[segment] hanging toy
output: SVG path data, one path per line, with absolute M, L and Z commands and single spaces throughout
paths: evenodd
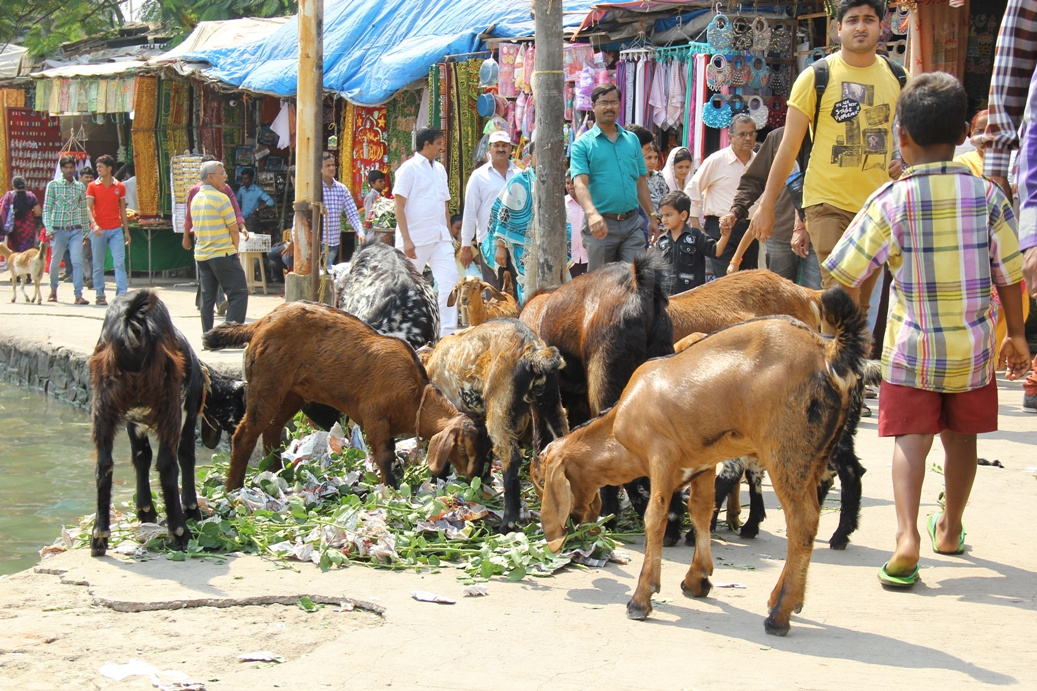
M 730 126 L 731 114 L 731 108 L 723 96 L 716 94 L 703 106 L 703 110 L 702 121 L 709 127 L 716 129 L 722 129 Z
M 721 53 L 730 51 L 732 47 L 733 33 L 731 22 L 728 20 L 727 16 L 718 12 L 712 19 L 707 27 L 707 40 L 714 52 Z
M 579 111 L 591 111 L 593 106 L 591 98 L 594 87 L 594 76 L 592 67 L 588 66 L 581 71 L 579 79 L 576 86 L 575 97 L 575 108 Z
M 770 26 L 763 17 L 757 17 L 753 22 L 752 26 L 753 36 L 752 50 L 761 52 L 766 51 L 770 42 L 771 32 Z
M 720 54 L 715 54 L 711 59 L 706 68 L 706 75 L 707 87 L 713 91 L 719 91 L 730 83 L 730 67 L 726 57 Z

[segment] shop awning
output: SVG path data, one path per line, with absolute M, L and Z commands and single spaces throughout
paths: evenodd
M 351 102 L 361 105 L 375 105 L 385 102 L 396 92 L 416 80 L 426 77 L 430 67 L 447 56 L 469 53 L 484 48 L 483 37 L 510 38 L 534 35 L 532 3 L 513 0 L 327 0 L 324 11 L 324 88 L 341 94 Z M 204 60 L 212 65 L 206 75 L 242 89 L 282 96 L 293 96 L 297 89 L 298 19 L 294 17 L 267 39 L 248 45 L 190 53 L 185 58 Z M 594 4 L 593 0 L 563 0 L 564 23 L 567 28 L 577 28 Z
M 27 52 L 26 48 L 12 44 L 7 44 L 0 52 L 0 80 L 13 79 L 19 76 L 20 65 L 22 56 Z
M 171 50 L 153 58 L 149 62 L 164 62 L 178 59 L 192 52 L 240 46 L 266 38 L 276 31 L 288 21 L 290 17 L 275 17 L 271 18 L 247 18 L 219 21 L 202 21 L 197 24 L 191 34 L 181 43 Z
M 134 73 L 145 67 L 147 63 L 140 60 L 123 60 L 123 61 L 99 63 L 95 64 L 75 64 L 58 67 L 30 74 L 34 78 L 43 78 L 47 79 L 72 78 L 115 77 Z

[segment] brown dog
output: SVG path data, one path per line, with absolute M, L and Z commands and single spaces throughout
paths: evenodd
M 0 252 L 5 258 L 11 275 L 13 295 L 11 302 L 16 302 L 18 285 L 22 276 L 28 275 L 33 281 L 35 285 L 34 297 L 30 299 L 25 289 L 25 280 L 22 281 L 22 292 L 26 302 L 42 304 L 42 296 L 40 285 L 45 266 L 45 260 L 48 243 L 44 240 L 39 247 L 20 252 L 12 252 L 6 243 L 0 243 Z

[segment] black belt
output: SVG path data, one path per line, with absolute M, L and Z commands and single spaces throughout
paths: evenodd
M 71 226 L 73 227 L 61 228 L 54 228 L 51 230 L 56 231 L 61 231 L 78 230 L 82 230 L 83 226 Z
M 630 211 L 617 214 L 603 213 L 599 212 L 602 217 L 606 218 L 620 221 L 625 220 L 634 216 L 637 214 L 637 208 Z

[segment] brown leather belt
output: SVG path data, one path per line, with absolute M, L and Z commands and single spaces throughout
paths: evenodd
M 604 213 L 600 213 L 601 216 L 605 218 L 621 221 L 625 220 L 634 216 L 637 214 L 637 208 L 627 212 L 616 214 Z

